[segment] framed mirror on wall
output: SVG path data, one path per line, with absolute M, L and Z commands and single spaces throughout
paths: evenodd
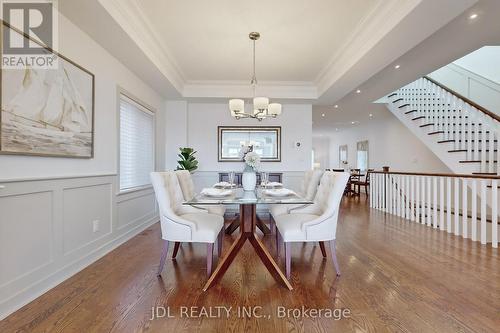
M 218 162 L 232 162 L 241 161 L 240 151 L 242 147 L 252 145 L 254 151 L 260 155 L 262 162 L 281 162 L 281 127 L 261 127 L 239 126 L 218 126 Z
M 368 140 L 364 140 L 366 141 L 361 141 L 357 142 L 357 168 L 361 170 L 361 171 L 365 171 L 368 169 L 369 165 L 369 144 Z
M 339 168 L 345 169 L 346 167 L 347 169 L 348 161 L 348 145 L 343 145 L 339 146 Z

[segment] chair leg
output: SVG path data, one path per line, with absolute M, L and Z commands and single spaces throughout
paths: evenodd
M 280 256 L 281 240 L 281 236 L 279 231 L 277 229 L 276 232 L 276 248 L 277 258 L 281 257 Z
M 169 242 L 168 240 L 163 240 L 163 244 L 161 254 L 160 262 L 159 267 L 157 272 L 157 276 L 160 276 L 164 266 L 168 250 Z
M 326 258 L 327 256 L 325 246 L 323 241 L 320 241 L 319 243 L 323 258 Z
M 365 185 L 365 192 L 367 196 L 369 195 L 368 192 L 368 185 Z
M 276 232 L 276 224 L 274 220 L 274 219 L 271 214 L 269 214 L 270 224 L 271 234 L 277 233 Z
M 172 259 L 175 259 L 177 255 L 179 248 L 181 244 L 180 242 L 175 242 L 172 256 Z
M 218 257 L 220 257 L 222 256 L 222 252 L 223 238 L 224 232 L 225 231 L 221 230 L 217 238 L 217 253 Z
M 286 277 L 289 281 L 290 280 L 291 274 L 291 243 L 289 242 L 285 242 L 285 259 L 286 273 Z
M 209 278 L 212 272 L 213 254 L 214 243 L 208 243 L 207 246 L 207 255 L 206 253 L 207 261 L 207 275 Z
M 330 243 L 330 247 L 333 263 L 336 271 L 336 275 L 339 276 L 341 275 L 336 254 L 336 240 L 331 240 Z

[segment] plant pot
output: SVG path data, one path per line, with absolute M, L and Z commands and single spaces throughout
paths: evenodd
M 244 191 L 254 191 L 256 187 L 256 173 L 254 172 L 243 172 L 242 179 L 242 183 Z

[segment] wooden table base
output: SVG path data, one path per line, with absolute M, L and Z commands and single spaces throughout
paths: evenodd
M 226 227 L 225 232 L 227 235 L 231 235 L 240 225 L 240 217 L 236 216 L 232 222 Z M 256 215 L 256 226 L 261 230 L 263 234 L 267 235 L 272 233 L 271 231 L 263 221 Z
M 277 282 L 286 286 L 289 290 L 293 290 L 291 285 L 272 257 L 267 249 L 255 235 L 255 231 L 258 221 L 256 214 L 256 205 L 252 204 L 240 205 L 240 235 L 233 243 L 226 254 L 208 280 L 203 289 L 205 292 L 221 279 L 244 244 L 247 240 L 251 243 L 255 251 L 261 260 L 273 277 Z

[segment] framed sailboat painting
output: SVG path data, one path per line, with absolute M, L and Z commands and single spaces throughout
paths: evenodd
M 46 47 L 44 51 L 53 54 L 58 60 L 58 65 L 53 68 L 37 68 L 27 65 L 21 68 L 2 68 L 1 73 L 0 153 L 26 155 L 79 158 L 92 158 L 94 143 L 94 75 L 90 72 L 67 58 Z M 12 30 L 23 38 L 38 43 L 23 33 L 3 23 L 2 28 Z

